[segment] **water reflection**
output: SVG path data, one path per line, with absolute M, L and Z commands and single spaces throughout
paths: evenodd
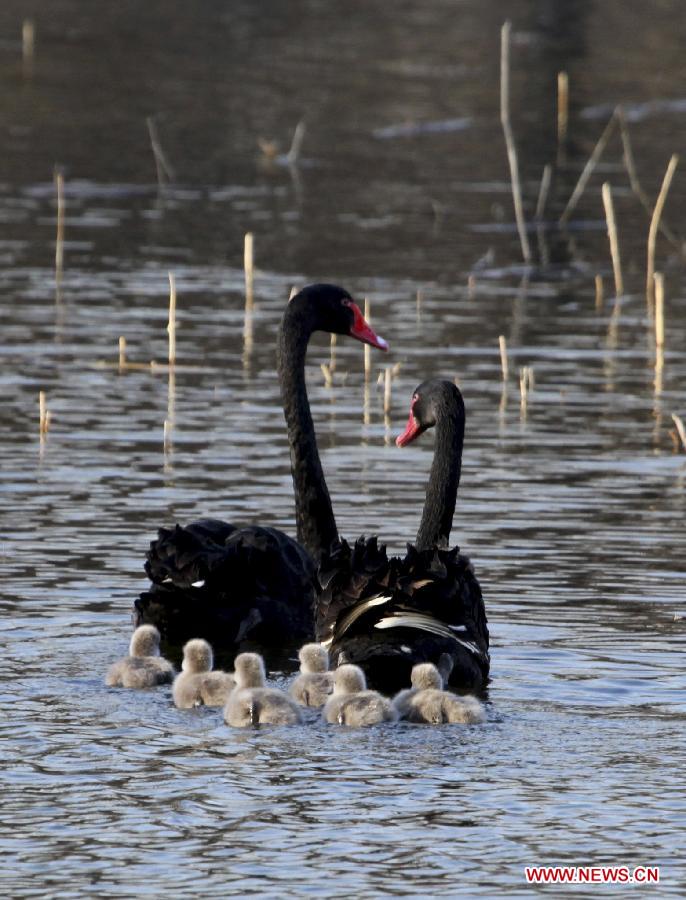
M 658 239 L 658 265 L 669 274 L 665 346 L 656 351 L 642 270 L 649 222 L 621 161 L 627 145 L 616 132 L 565 232 L 553 228 L 609 114 L 623 101 L 637 170 L 654 198 L 667 158 L 683 139 L 680 106 L 656 103 L 679 78 L 683 24 L 669 4 L 627 17 L 621 3 L 517 3 L 513 9 L 513 115 L 531 223 L 544 165 L 556 161 L 555 87 L 558 70 L 569 72 L 571 114 L 564 166 L 555 167 L 544 209 L 535 225 L 542 265 L 530 272 L 520 266 L 496 103 L 499 6 L 403 5 L 399 13 L 376 1 L 341 21 L 325 5 L 304 0 L 265 13 L 249 2 L 196 10 L 175 1 L 121 14 L 64 1 L 60 20 L 36 3 L 33 77 L 23 81 L 20 32 L 25 10 L 9 0 L 1 12 L 17 39 L 0 47 L 5 135 L 0 212 L 0 607 L 5 615 L 1 716 L 5 890 L 14 897 L 34 890 L 138 894 L 154 883 L 166 892 L 241 893 L 467 893 L 522 892 L 525 862 L 660 864 L 664 890 L 679 893 L 674 861 L 686 812 L 679 787 L 686 688 L 683 670 L 686 457 L 670 437 L 673 412 L 683 416 L 686 331 L 681 258 L 664 233 Z M 394 553 L 416 533 L 433 448 L 425 439 L 401 451 L 393 443 L 415 385 L 431 374 L 458 378 L 467 403 L 467 434 L 454 537 L 472 558 L 484 589 L 494 645 L 488 726 L 465 729 L 396 728 L 354 733 L 326 727 L 313 717 L 301 728 L 235 734 L 209 709 L 179 714 L 165 690 L 137 693 L 106 690 L 101 675 L 128 643 L 130 603 L 145 584 L 141 561 L 158 525 L 209 515 L 294 529 L 289 463 L 274 367 L 275 332 L 291 286 L 326 277 L 371 300 L 373 325 L 391 341 L 391 398 L 355 345 L 314 337 L 308 359 L 309 391 L 341 534 L 379 533 Z M 611 271 L 599 186 L 611 179 L 625 262 L 625 296 L 604 300 Z M 308 129 L 297 169 L 259 163 L 257 137 L 289 134 L 306 113 Z M 55 296 L 55 159 L 65 165 L 65 254 L 59 297 Z M 168 359 L 167 273 L 172 268 L 182 289 L 177 365 L 149 364 Z M 174 176 L 160 192 L 146 119 L 152 115 Z M 244 234 L 254 232 L 259 261 L 250 310 L 245 301 Z M 677 173 L 664 217 L 674 229 L 685 194 Z M 536 374 L 524 406 L 514 377 L 524 366 Z M 41 436 L 36 407 L 40 389 L 54 418 Z M 505 336 L 511 377 L 502 379 L 499 336 Z M 285 684 L 288 657 L 273 661 L 275 683 Z M 627 78 L 626 58 L 642 69 L 641 85 Z

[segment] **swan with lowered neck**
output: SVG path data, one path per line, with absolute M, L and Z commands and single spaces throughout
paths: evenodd
M 408 683 L 412 667 L 421 662 L 438 663 L 453 686 L 475 690 L 485 686 L 490 666 L 488 631 L 482 593 L 469 559 L 448 545 L 459 485 L 465 420 L 464 404 L 460 391 L 450 380 L 432 379 L 421 383 L 413 393 L 408 424 L 396 443 L 402 448 L 430 428 L 436 428 L 436 444 L 417 541 L 404 558 L 388 558 L 375 539 L 360 539 L 352 549 L 342 541 L 323 562 L 318 576 L 322 587 L 315 613 L 317 638 L 327 646 L 334 664 L 355 663 L 363 668 L 371 685 L 392 693 Z
M 282 318 L 278 341 L 278 370 L 287 425 L 295 494 L 297 541 L 277 529 L 257 526 L 240 527 L 214 519 L 201 520 L 184 527 L 161 528 L 147 555 L 146 571 L 153 584 L 134 603 L 134 624 L 151 623 L 158 627 L 164 639 L 171 645 L 180 645 L 192 638 L 206 638 L 217 648 L 236 651 L 245 639 L 263 646 L 283 647 L 312 637 L 317 563 L 338 536 L 329 496 L 323 476 L 305 384 L 305 359 L 308 342 L 315 330 L 349 336 L 384 350 L 388 345 L 372 331 L 348 292 L 334 285 L 316 284 L 303 289 L 290 300 Z

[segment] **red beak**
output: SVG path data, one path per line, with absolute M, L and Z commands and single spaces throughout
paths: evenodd
M 421 432 L 420 427 L 415 418 L 412 409 L 404 432 L 396 438 L 396 445 L 399 447 L 404 447 L 415 439 Z
M 378 348 L 388 352 L 388 346 L 387 342 L 376 334 L 366 321 L 359 308 L 355 303 L 349 303 L 354 315 L 354 321 L 349 334 L 362 342 Z

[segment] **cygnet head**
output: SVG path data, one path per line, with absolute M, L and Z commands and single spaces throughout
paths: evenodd
M 328 671 L 329 665 L 329 659 L 327 650 L 321 644 L 315 643 L 308 643 L 301 648 L 299 652 L 300 669 L 303 674 L 320 673 Z
M 334 675 L 334 694 L 344 694 L 355 693 L 366 689 L 366 679 L 363 670 L 358 666 L 351 664 L 344 664 L 336 669 Z
M 433 689 L 441 690 L 443 686 L 442 678 L 436 666 L 432 663 L 423 663 L 414 666 L 411 673 L 411 681 L 412 687 L 418 690 Z
M 265 686 L 266 680 L 266 675 L 264 662 L 262 658 L 258 653 L 240 653 L 235 659 L 234 665 L 236 684 L 237 688 L 257 688 Z
M 158 630 L 155 626 L 148 624 L 137 627 L 131 638 L 129 652 L 129 656 L 134 657 L 159 656 L 160 652 L 160 634 Z
M 192 639 L 185 644 L 183 650 L 184 656 L 182 666 L 182 671 L 188 673 L 199 673 L 212 671 L 213 665 L 213 652 L 209 643 L 203 639 Z

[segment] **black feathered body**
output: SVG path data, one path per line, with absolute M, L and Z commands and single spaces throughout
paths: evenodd
M 256 526 L 238 527 L 209 518 L 184 527 L 162 528 L 148 550 L 145 569 L 153 585 L 136 600 L 134 606 L 134 625 L 149 623 L 156 625 L 166 643 L 178 647 L 191 638 L 206 638 L 215 649 L 238 650 L 244 642 L 274 647 L 282 647 L 312 638 L 316 574 L 315 564 L 305 549 L 278 529 Z
M 396 691 L 409 685 L 412 666 L 424 662 L 433 662 L 441 669 L 451 685 L 462 689 L 479 690 L 486 682 L 490 666 L 488 629 L 481 589 L 470 562 L 456 547 L 449 550 L 436 548 L 420 551 L 410 544 L 405 558 L 389 557 L 374 537 L 367 539 L 362 537 L 351 547 L 344 541 L 338 542 L 323 561 L 319 573 L 321 592 L 316 604 L 315 623 L 316 638 L 327 645 L 333 664 L 354 663 L 363 669 L 371 686 L 385 692 Z

